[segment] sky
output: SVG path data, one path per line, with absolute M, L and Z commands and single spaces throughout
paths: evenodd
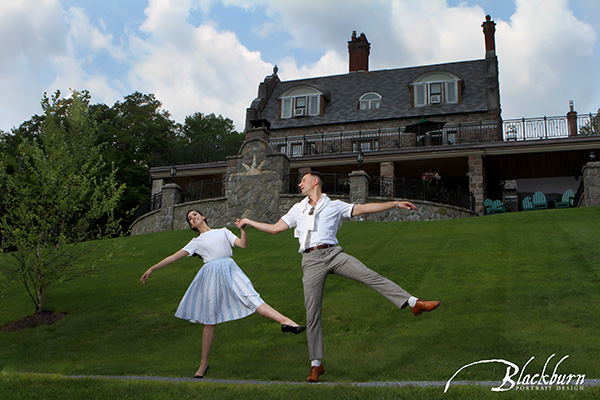
M 0 111 L 0 130 L 8 132 L 42 111 L 40 103 L 44 94 L 60 90 L 64 98 L 73 90 L 89 90 L 94 104 L 103 103 L 109 106 L 135 92 L 155 95 L 176 122 L 184 123 L 185 117 L 195 113 L 214 114 L 232 119 L 238 132 L 244 129 L 246 109 L 257 95 L 258 86 L 277 64 L 281 81 L 348 73 L 348 44 L 353 30 L 365 34 L 371 44 L 369 70 L 390 69 L 485 58 L 484 40 L 481 25 L 488 13 L 496 23 L 496 51 L 499 62 L 502 115 L 504 119 L 566 115 L 570 99 L 579 114 L 596 113 L 600 106 L 600 0 L 0 0 Z

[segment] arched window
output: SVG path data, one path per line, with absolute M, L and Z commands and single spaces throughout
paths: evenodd
M 411 83 L 413 90 L 413 98 L 415 107 L 440 104 L 455 104 L 459 103 L 461 92 L 460 78 L 453 74 L 445 72 L 434 72 L 420 77 Z
M 279 98 L 281 106 L 281 118 L 284 119 L 297 117 L 314 116 L 320 115 L 321 111 L 321 105 L 323 94 L 322 92 L 315 88 L 310 86 L 298 86 L 300 87 L 295 87 L 283 93 Z
M 373 92 L 369 92 L 371 93 L 367 93 L 360 97 L 359 102 L 359 109 L 363 110 L 366 109 L 376 109 L 380 108 L 381 100 L 382 96 L 378 94 Z

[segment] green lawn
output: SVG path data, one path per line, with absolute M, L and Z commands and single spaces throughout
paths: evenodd
M 533 356 L 526 373 L 540 373 L 548 357 L 556 353 L 548 368 L 568 354 L 558 373 L 585 374 L 587 379 L 599 379 L 600 341 L 600 255 L 598 227 L 600 208 L 592 208 L 511 213 L 474 218 L 432 222 L 345 222 L 337 235 L 345 250 L 416 296 L 443 302 L 437 311 L 415 318 L 409 310 L 399 310 L 365 285 L 331 275 L 327 282 L 323 308 L 323 325 L 325 341 L 325 382 L 406 381 L 446 381 L 463 365 L 484 359 L 503 359 L 522 366 Z M 53 287 L 48 293 L 47 309 L 69 313 L 67 317 L 54 325 L 17 332 L 0 332 L 0 369 L 4 382 L 27 381 L 31 378 L 15 378 L 21 373 L 76 375 L 141 375 L 190 377 L 199 365 L 202 327 L 173 317 L 176 307 L 200 265 L 199 258 L 188 258 L 155 273 L 144 287 L 138 279 L 149 266 L 181 248 L 195 233 L 189 230 L 120 238 L 121 249 L 111 262 L 94 275 Z M 309 371 L 305 336 L 282 335 L 277 324 L 254 314 L 248 318 L 219 325 L 211 356 L 209 378 L 303 381 Z M 235 250 L 234 257 L 266 302 L 301 324 L 304 320 L 300 257 L 292 231 L 273 236 L 249 228 L 249 248 Z M 32 313 L 33 305 L 20 285 L 3 282 L 0 312 L 0 325 Z M 456 380 L 501 380 L 507 367 L 497 364 L 472 366 L 460 373 Z M 0 271 L 6 271 L 9 255 L 0 255 Z M 414 389 L 423 393 L 440 388 Z

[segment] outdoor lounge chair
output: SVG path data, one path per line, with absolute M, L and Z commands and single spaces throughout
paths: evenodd
M 496 200 L 492 201 L 491 199 L 486 199 L 485 198 L 484 203 L 486 214 L 491 214 L 502 213 L 506 212 L 506 209 L 504 204 L 500 200 Z
M 573 191 L 574 190 L 568 189 L 563 193 L 562 198 L 561 200 L 554 200 L 555 208 L 569 208 L 574 206 L 574 199 L 575 195 Z
M 522 203 L 523 211 L 527 211 L 534 210 L 531 197 L 525 197 L 524 199 L 523 197 Z
M 545 196 L 542 192 L 539 191 L 534 193 L 532 200 L 532 204 L 534 209 L 547 209 L 548 207 L 548 203 Z

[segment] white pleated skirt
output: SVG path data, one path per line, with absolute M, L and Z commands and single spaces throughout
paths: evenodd
M 195 323 L 211 325 L 243 318 L 253 313 L 264 302 L 254 288 L 250 280 L 239 267 L 231 257 L 221 257 L 206 263 L 199 271 L 184 295 L 175 314 L 176 317 Z

